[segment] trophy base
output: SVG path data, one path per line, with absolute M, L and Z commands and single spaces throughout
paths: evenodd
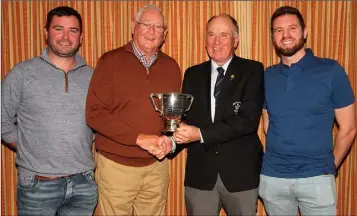
M 170 120 L 166 121 L 166 126 L 164 130 L 162 131 L 166 133 L 169 132 L 175 132 L 176 130 L 179 126 L 179 122 L 178 122 L 174 120 Z

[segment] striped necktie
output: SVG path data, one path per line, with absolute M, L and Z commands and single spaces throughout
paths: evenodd
M 217 68 L 218 74 L 215 85 L 214 92 L 214 96 L 217 101 L 218 96 L 220 92 L 221 87 L 223 82 L 224 74 L 224 69 L 221 67 L 219 67 Z

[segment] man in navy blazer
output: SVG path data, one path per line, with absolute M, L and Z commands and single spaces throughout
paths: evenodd
M 229 15 L 225 14 L 213 17 L 208 21 L 206 31 L 206 47 L 210 60 L 189 68 L 185 71 L 182 92 L 193 95 L 194 99 L 191 109 L 184 118 L 185 123 L 181 123 L 179 128 L 174 134 L 174 139 L 178 143 L 176 153 L 186 147 L 188 151 L 185 180 L 185 202 L 188 215 L 219 215 L 222 206 L 227 215 L 255 215 L 256 211 L 260 170 L 263 151 L 261 142 L 257 134 L 264 98 L 263 63 L 238 57 L 234 53 L 239 44 L 238 25 L 236 20 Z

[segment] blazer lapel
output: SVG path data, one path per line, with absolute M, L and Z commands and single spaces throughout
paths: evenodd
M 203 64 L 200 72 L 201 73 L 200 88 L 200 93 L 202 98 L 203 96 L 204 104 L 202 104 L 202 109 L 203 107 L 206 117 L 209 118 L 212 122 L 211 111 L 211 94 L 210 96 L 211 88 L 211 61 L 208 61 Z

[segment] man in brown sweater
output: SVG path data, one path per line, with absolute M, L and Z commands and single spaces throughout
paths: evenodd
M 181 83 L 181 74 L 179 66 L 175 60 L 159 50 L 167 33 L 164 17 L 160 9 L 153 5 L 147 5 L 139 10 L 132 24 L 133 40 L 124 46 L 106 53 L 99 59 L 92 78 L 87 97 L 86 116 L 87 124 L 96 131 L 96 137 L 95 144 L 98 151 L 96 178 L 98 184 L 99 200 L 99 214 L 104 215 L 164 215 L 169 180 L 168 163 L 167 159 L 157 160 L 164 158 L 166 154 L 172 150 L 171 140 L 166 136 L 160 135 L 164 127 L 164 123 L 158 112 L 154 110 L 149 98 L 150 93 L 179 92 Z

